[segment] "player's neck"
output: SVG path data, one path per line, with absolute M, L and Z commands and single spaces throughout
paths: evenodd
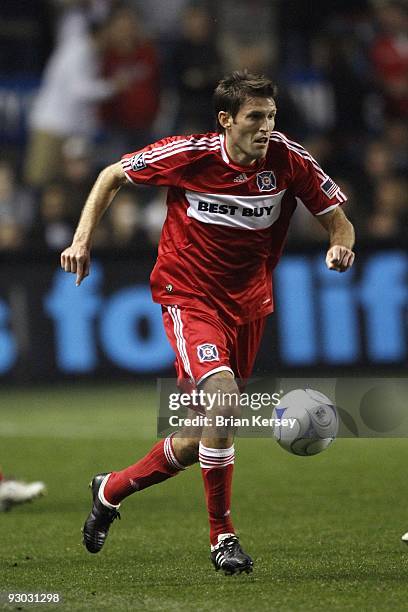
M 247 167 L 256 165 L 259 161 L 259 159 L 251 157 L 247 154 L 239 147 L 231 142 L 226 135 L 225 140 L 225 149 L 228 156 L 232 163 L 240 166 Z

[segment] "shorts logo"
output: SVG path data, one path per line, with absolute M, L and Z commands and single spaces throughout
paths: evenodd
M 133 156 L 130 161 L 131 165 L 133 171 L 138 171 L 143 169 L 146 168 L 146 163 L 144 159 L 144 153 L 140 153 Z
M 219 356 L 217 347 L 213 344 L 205 343 L 207 344 L 197 345 L 197 351 L 198 357 L 200 362 L 219 361 Z
M 264 171 L 256 174 L 256 178 L 258 187 L 260 191 L 271 191 L 276 188 L 276 177 L 272 171 Z

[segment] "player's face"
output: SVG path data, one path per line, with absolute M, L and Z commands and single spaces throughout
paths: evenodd
M 240 108 L 234 119 L 228 115 L 225 122 L 226 144 L 227 150 L 231 158 L 238 163 L 242 165 L 249 165 L 266 156 L 270 136 L 275 124 L 276 104 L 272 98 L 248 98 Z

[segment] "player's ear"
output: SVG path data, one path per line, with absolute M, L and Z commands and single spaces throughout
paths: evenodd
M 232 121 L 232 119 L 231 114 L 225 111 L 219 111 L 218 116 L 218 120 L 220 124 L 223 129 L 227 129 L 231 127 Z

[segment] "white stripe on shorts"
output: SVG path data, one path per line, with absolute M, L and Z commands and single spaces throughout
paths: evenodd
M 213 374 L 214 374 L 221 371 L 229 371 L 235 379 L 235 375 L 232 369 L 228 366 L 219 366 L 207 372 L 202 376 L 200 378 L 196 383 L 197 388 L 205 379 L 206 379 Z
M 174 307 L 168 306 L 168 311 L 173 320 L 175 337 L 176 337 L 177 347 L 184 366 L 185 371 L 188 375 L 193 383 L 194 382 L 194 378 L 192 373 L 187 351 L 186 347 L 186 343 L 185 339 L 183 335 L 183 325 L 180 311 L 175 305 Z

